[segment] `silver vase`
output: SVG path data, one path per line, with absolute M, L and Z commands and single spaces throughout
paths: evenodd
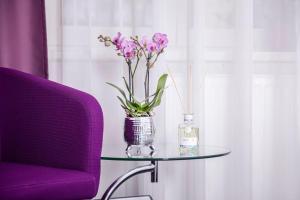
M 152 117 L 127 117 L 125 118 L 124 129 L 124 138 L 127 143 L 127 147 L 126 152 L 127 152 L 134 146 L 142 147 L 144 146 L 149 147 L 153 152 L 154 150 L 153 142 L 155 133 L 155 129 Z

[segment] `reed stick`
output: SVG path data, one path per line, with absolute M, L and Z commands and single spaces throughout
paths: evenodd
M 169 74 L 174 86 L 178 97 L 180 101 L 181 107 L 184 114 L 185 112 L 185 110 L 183 102 L 182 96 L 181 96 L 179 91 L 174 77 L 170 69 L 168 68 L 170 67 L 167 67 L 168 73 Z
M 192 69 L 191 65 L 188 65 L 187 70 L 187 111 L 186 109 L 187 113 L 191 114 L 192 112 Z

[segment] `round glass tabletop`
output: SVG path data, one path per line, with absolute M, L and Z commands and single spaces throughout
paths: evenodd
M 155 146 L 155 151 L 151 152 L 146 146 L 140 150 L 132 150 L 126 153 L 126 148 L 125 144 L 123 145 L 103 145 L 101 159 L 104 160 L 110 160 L 133 161 L 165 161 L 180 160 L 203 159 L 223 156 L 228 155 L 231 151 L 227 148 L 215 146 L 199 146 L 198 148 L 188 149 L 181 149 L 176 145 L 172 145 L 168 144 L 164 145 L 159 145 Z

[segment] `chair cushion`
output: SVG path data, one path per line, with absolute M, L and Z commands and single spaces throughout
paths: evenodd
M 21 200 L 26 199 L 26 200 L 45 199 L 57 200 L 64 199 L 80 199 L 91 198 L 95 195 L 96 182 L 95 177 L 85 172 L 78 171 L 74 170 L 62 169 L 39 166 L 4 162 L 0 162 L 0 199 L 10 200 L 15 199 Z

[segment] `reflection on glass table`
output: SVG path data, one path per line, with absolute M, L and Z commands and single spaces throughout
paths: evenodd
M 150 172 L 151 174 L 151 182 L 158 182 L 158 161 L 171 161 L 186 160 L 205 159 L 219 157 L 228 155 L 231 151 L 228 149 L 223 147 L 213 146 L 200 146 L 195 150 L 181 152 L 178 145 L 164 144 L 156 145 L 154 153 L 148 148 L 142 148 L 132 149 L 131 152 L 126 152 L 126 144 L 120 145 L 103 145 L 101 160 L 124 161 L 150 161 L 150 164 L 138 167 L 129 171 L 125 174 L 121 176 L 117 179 L 110 185 L 102 196 L 101 200 L 108 200 L 119 186 L 129 178 L 138 174 Z
M 118 160 L 129 161 L 133 160 L 138 161 L 163 161 L 182 160 L 201 159 L 217 157 L 224 156 L 230 153 L 229 149 L 223 147 L 213 146 L 199 146 L 196 150 L 191 148 L 191 151 L 187 151 L 181 152 L 178 145 L 172 144 L 164 144 L 156 145 L 154 152 L 147 148 L 133 149 L 128 155 L 125 150 L 127 145 L 103 145 L 101 160 Z

